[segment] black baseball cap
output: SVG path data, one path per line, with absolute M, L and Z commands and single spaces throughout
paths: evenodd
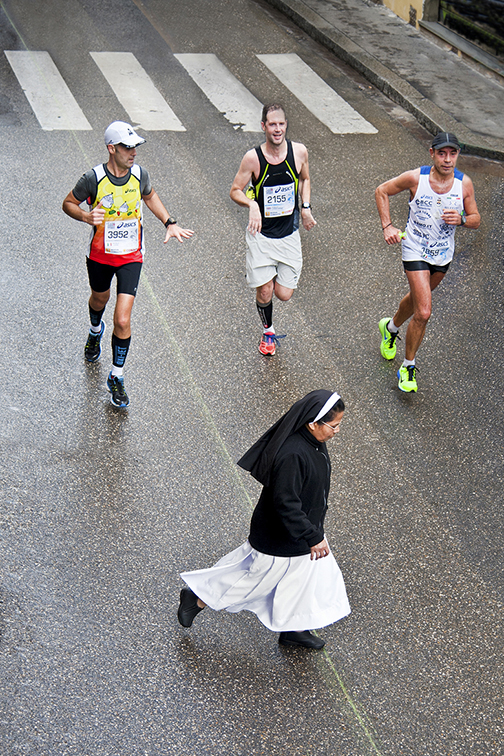
M 453 133 L 443 132 L 439 132 L 434 138 L 431 145 L 431 148 L 436 149 L 441 149 L 445 147 L 451 147 L 457 150 L 461 150 L 461 145 L 457 137 Z

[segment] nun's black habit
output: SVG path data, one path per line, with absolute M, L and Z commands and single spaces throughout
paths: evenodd
M 240 547 L 224 557 L 212 568 L 183 573 L 182 578 L 202 601 L 213 609 L 237 612 L 244 609 L 254 612 L 265 626 L 276 632 L 297 631 L 326 626 L 349 614 L 350 610 L 342 575 L 332 553 L 319 560 L 310 560 L 310 548 L 324 540 L 323 525 L 327 504 L 330 476 L 330 463 L 325 444 L 316 440 L 305 425 L 325 416 L 340 398 L 336 393 L 318 389 L 297 402 L 244 454 L 237 464 L 250 472 L 264 487 L 252 517 L 249 539 Z

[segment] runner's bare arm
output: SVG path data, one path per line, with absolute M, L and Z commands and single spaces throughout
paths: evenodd
M 395 227 L 391 221 L 390 214 L 390 203 L 389 198 L 396 195 L 405 190 L 409 190 L 411 198 L 415 194 L 418 184 L 420 173 L 420 169 L 405 172 L 379 185 L 375 191 L 375 198 L 386 243 L 390 245 L 400 242 L 400 237 L 401 229 Z
M 90 211 L 82 208 L 80 203 L 71 190 L 63 202 L 62 209 L 68 216 L 76 220 L 87 223 L 93 226 L 98 226 L 103 223 L 105 216 L 105 210 L 102 209 L 102 202 L 98 203 L 95 208 Z
M 465 215 L 466 219 L 465 226 L 467 228 L 476 229 L 480 227 L 481 218 L 476 204 L 474 188 L 472 180 L 468 176 L 464 174 L 463 183 L 463 198 Z
M 246 153 L 242 160 L 238 171 L 233 181 L 230 191 L 230 196 L 232 200 L 242 207 L 249 207 L 254 201 L 246 196 L 244 190 L 253 177 L 257 177 L 259 170 L 259 160 L 254 148 Z
M 477 229 L 480 224 L 480 216 L 476 204 L 474 193 L 474 188 L 471 180 L 468 176 L 464 175 L 462 186 L 463 186 L 463 198 L 465 223 L 462 223 L 463 216 L 455 209 L 445 209 L 442 214 L 443 221 L 449 225 L 458 226 L 463 225 L 468 228 Z
M 234 179 L 230 192 L 230 196 L 232 200 L 242 207 L 247 207 L 249 210 L 249 222 L 247 227 L 250 233 L 254 234 L 261 231 L 262 225 L 262 219 L 258 203 L 253 199 L 247 197 L 244 190 L 251 180 L 253 176 L 256 177 L 259 172 L 259 161 L 255 149 L 248 151 L 243 158 L 238 171 Z
M 142 198 L 149 209 L 161 222 L 165 223 L 170 216 L 156 191 L 153 189 L 149 195 L 144 195 Z M 179 242 L 182 242 L 184 238 L 190 238 L 195 232 L 191 230 L 182 228 L 177 224 L 171 224 L 167 227 L 166 231 L 164 243 L 173 237 L 177 238 Z
M 296 168 L 299 174 L 299 196 L 301 204 L 310 204 L 311 196 L 311 184 L 309 172 L 308 152 L 305 146 L 299 143 L 294 143 L 293 148 L 296 164 Z M 311 230 L 316 224 L 311 208 L 301 208 L 301 215 L 303 226 L 307 230 Z

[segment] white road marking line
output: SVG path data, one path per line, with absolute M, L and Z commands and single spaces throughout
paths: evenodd
M 147 130 L 174 131 L 187 131 L 183 125 L 157 89 L 151 79 L 132 53 L 128 52 L 89 52 L 109 84 L 119 101 L 126 111 L 133 124 Z
M 16 77 L 26 96 L 35 115 L 43 130 L 91 130 L 92 128 L 62 77 L 48 52 L 42 51 L 5 51 L 6 56 Z
M 260 123 L 261 119 L 262 104 L 235 77 L 214 54 L 189 54 L 175 54 L 175 58 L 179 61 L 214 106 L 235 128 L 247 132 L 257 132 L 261 131 Z
M 371 134 L 378 133 L 377 129 L 369 123 L 342 98 L 296 54 L 257 54 L 258 59 L 304 104 L 306 108 L 330 129 L 334 134 L 345 134 L 356 133 Z

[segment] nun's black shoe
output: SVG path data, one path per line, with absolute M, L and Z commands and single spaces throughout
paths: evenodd
M 292 647 L 304 647 L 318 650 L 322 649 L 325 644 L 325 641 L 313 635 L 308 631 L 295 632 L 291 631 L 289 632 L 281 632 L 279 638 L 279 644 Z
M 199 607 L 197 604 L 197 597 L 195 593 L 188 588 L 182 588 L 180 595 L 180 603 L 177 614 L 179 623 L 184 627 L 191 627 L 194 619 L 199 612 L 201 612 L 204 607 Z

